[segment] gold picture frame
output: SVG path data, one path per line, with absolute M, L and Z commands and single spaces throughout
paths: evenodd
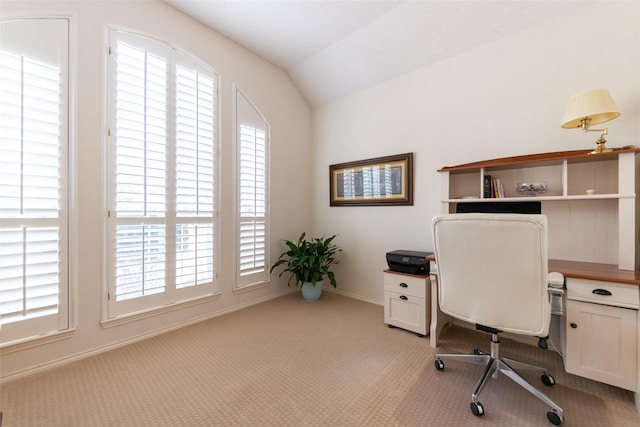
M 413 152 L 395 155 L 332 165 L 329 166 L 330 182 L 330 206 L 358 206 L 413 205 Z

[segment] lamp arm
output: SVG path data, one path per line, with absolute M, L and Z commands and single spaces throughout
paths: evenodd
M 599 129 L 595 129 L 591 128 L 583 129 L 585 133 L 590 132 L 602 132 L 602 135 L 607 135 L 608 133 L 608 128 L 604 127 L 606 128 Z
M 596 129 L 594 129 L 590 128 L 590 124 L 591 118 L 586 118 L 588 119 L 583 119 L 581 122 L 581 128 L 585 133 L 590 132 L 602 132 L 603 136 L 608 134 L 608 128 Z

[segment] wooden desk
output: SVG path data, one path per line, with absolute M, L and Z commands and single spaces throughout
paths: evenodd
M 591 280 L 598 280 L 640 286 L 640 271 L 619 270 L 616 265 L 610 264 L 590 263 L 549 259 L 548 264 L 549 272 L 560 272 L 566 277 L 570 277 Z
M 564 319 L 561 324 L 566 342 L 560 346 L 565 348 L 564 361 L 567 372 L 630 390 L 634 392 L 636 409 L 640 412 L 640 271 L 619 270 L 616 265 L 556 260 L 549 260 L 549 271 L 563 273 L 567 286 L 567 296 Z M 453 323 L 453 318 L 440 311 L 438 301 L 437 267 L 435 256 L 427 257 L 430 262 L 431 306 L 430 345 L 435 348 L 444 325 Z M 613 295 L 602 297 L 591 289 L 600 288 L 613 290 Z M 583 319 L 587 319 L 591 328 L 578 327 Z M 581 357 L 586 351 L 591 357 Z M 614 342 L 609 341 L 612 336 L 618 339 Z M 605 298 L 614 298 L 610 302 Z

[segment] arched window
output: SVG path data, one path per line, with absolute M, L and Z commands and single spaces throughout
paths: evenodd
M 217 244 L 217 165 L 217 98 L 218 76 L 213 70 L 195 58 L 161 41 L 135 34 L 113 30 L 110 44 L 108 170 L 108 269 L 109 275 L 108 318 L 165 306 L 217 292 L 216 248 Z
M 235 93 L 236 115 L 236 141 L 237 233 L 237 248 L 236 289 L 264 283 L 268 281 L 268 273 L 269 223 L 268 219 L 269 193 L 268 167 L 269 141 L 269 125 L 258 111 L 237 88 Z

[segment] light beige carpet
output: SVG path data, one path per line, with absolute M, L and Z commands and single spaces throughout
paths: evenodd
M 504 377 L 491 381 L 480 396 L 486 412 L 482 418 L 473 417 L 469 409 L 470 396 L 483 367 L 448 361 L 445 371 L 439 372 L 434 369 L 434 352 L 428 340 L 406 331 L 388 328 L 383 322 L 383 307 L 326 292 L 317 304 L 307 304 L 295 293 L 258 305 L 4 385 L 2 389 L 3 427 L 20 426 L 551 426 L 545 415 L 549 408 Z M 564 373 L 558 354 L 503 339 L 502 354 L 549 367 L 557 382 L 553 388 L 544 387 L 535 372 L 526 377 L 565 409 L 565 426 L 640 426 L 640 415 L 634 410 L 633 393 Z M 470 352 L 477 343 L 486 345 L 487 335 L 454 326 L 443 333 L 442 351 Z

